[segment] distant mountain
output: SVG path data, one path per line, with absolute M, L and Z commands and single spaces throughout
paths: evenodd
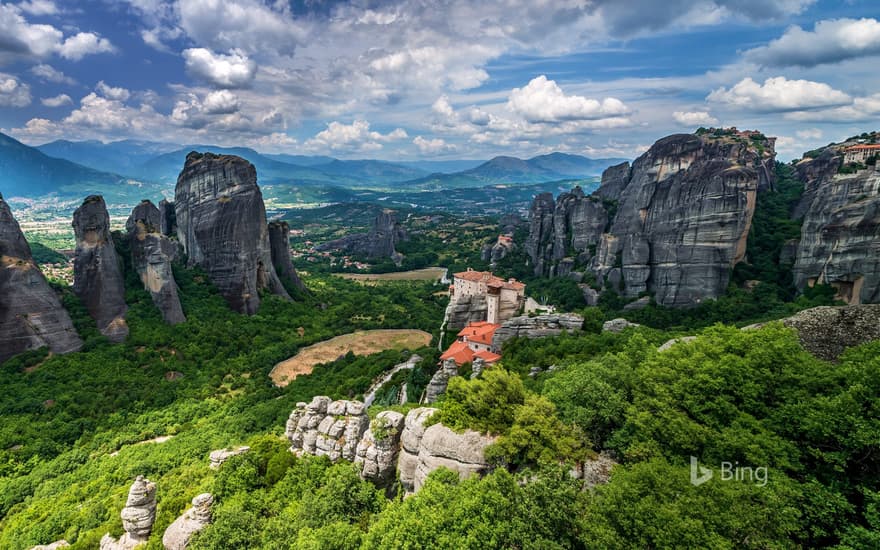
M 394 182 L 411 180 L 427 175 L 428 172 L 415 168 L 389 162 L 374 160 L 334 160 L 329 163 L 311 166 L 313 168 L 326 174 L 356 178 L 372 181 Z
M 281 154 L 264 154 L 262 155 L 270 159 L 300 166 L 310 167 L 322 164 L 326 164 L 336 160 L 335 158 L 327 156 L 313 156 L 303 155 Z
M 417 169 L 429 174 L 442 173 L 449 174 L 468 170 L 476 167 L 486 162 L 485 160 L 458 160 L 426 161 L 399 161 L 395 163 L 397 164 Z
M 181 145 L 138 140 L 127 140 L 105 143 L 98 141 L 88 141 L 74 142 L 66 140 L 58 140 L 36 147 L 42 152 L 49 156 L 74 162 L 100 171 L 126 175 L 134 175 L 136 167 L 159 155 L 179 149 Z
M 478 187 L 490 184 L 528 184 L 548 182 L 568 179 L 598 176 L 608 167 L 621 162 L 627 159 L 591 159 L 583 156 L 558 153 L 554 153 L 525 160 L 508 156 L 498 156 L 474 168 L 450 174 L 435 173 L 406 183 L 413 187 L 426 189 L 465 188 Z
M 0 132 L 0 192 L 6 197 L 45 198 L 52 195 L 62 198 L 84 198 L 90 194 L 102 194 L 110 202 L 126 202 L 160 195 L 161 190 L 156 186 L 133 180 L 114 174 L 95 170 L 67 160 L 51 157 Z

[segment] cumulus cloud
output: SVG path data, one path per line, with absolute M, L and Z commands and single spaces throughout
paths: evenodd
M 804 111 L 785 113 L 785 119 L 802 122 L 825 122 L 829 123 L 854 122 L 863 124 L 867 121 L 880 118 L 880 93 L 869 96 L 853 98 L 852 104 L 834 108 L 811 111 Z
M 762 85 L 749 78 L 745 78 L 729 89 L 723 87 L 715 90 L 706 97 L 708 101 L 759 112 L 773 112 L 798 111 L 845 105 L 853 102 L 852 98 L 844 92 L 835 89 L 824 83 L 805 80 L 790 80 L 781 76 L 766 79 Z
M 49 0 L 27 0 L 18 4 L 18 7 L 23 11 L 29 14 L 37 16 L 54 15 L 60 12 L 54 2 Z
M 427 155 L 434 155 L 445 152 L 450 152 L 456 149 L 454 145 L 449 144 L 444 140 L 440 138 L 425 138 L 420 135 L 413 138 L 413 144 L 416 145 L 421 153 Z
M 183 51 L 183 55 L 187 69 L 192 75 L 218 87 L 225 88 L 243 88 L 249 86 L 255 78 L 257 67 L 256 63 L 248 58 L 241 50 L 233 49 L 227 54 L 218 54 L 204 48 L 192 48 Z
M 334 150 L 366 152 L 382 149 L 383 143 L 408 138 L 406 131 L 401 128 L 397 128 L 386 134 L 370 130 L 370 124 L 365 120 L 355 120 L 350 124 L 346 124 L 335 121 L 328 124 L 326 128 L 304 143 L 305 147 L 311 150 Z
M 583 120 L 593 120 L 618 117 L 628 114 L 629 110 L 622 101 L 615 98 L 606 98 L 601 101 L 575 95 L 566 95 L 554 80 L 548 80 L 546 76 L 542 75 L 530 81 L 526 87 L 513 89 L 509 97 L 508 106 L 512 111 L 524 116 L 527 121 L 535 123 L 540 122 L 553 122 Z
M 257 0 L 178 0 L 179 23 L 182 29 L 198 43 L 205 44 L 216 50 L 226 50 L 237 48 L 249 53 L 265 51 L 273 51 L 288 55 L 292 54 L 299 43 L 305 40 L 307 28 L 290 16 L 279 3 L 267 6 L 264 2 Z
M 241 104 L 238 96 L 227 90 L 220 90 L 207 93 L 202 99 L 194 94 L 188 94 L 187 98 L 177 101 L 171 115 L 171 120 L 181 125 L 191 128 L 204 128 L 211 125 L 247 129 L 253 126 L 250 118 L 240 114 Z M 265 116 L 263 122 L 266 123 Z
M 240 111 L 240 102 L 238 97 L 233 93 L 227 90 L 221 90 L 209 93 L 205 98 L 203 104 L 204 112 L 208 114 L 230 114 Z
M 59 55 L 66 59 L 77 61 L 88 55 L 103 53 L 114 53 L 116 49 L 109 40 L 105 39 L 94 33 L 88 32 L 80 32 L 73 36 L 69 37 L 59 44 L 57 48 Z
M 21 10 L 18 6 L 10 4 L 0 4 L 0 54 L 8 58 L 23 56 L 45 57 L 51 54 L 57 49 L 63 38 L 63 33 L 51 25 L 41 24 L 30 24 L 23 16 Z
M 97 83 L 96 87 L 96 91 L 100 93 L 104 97 L 113 100 L 121 101 L 123 102 L 128 100 L 131 94 L 129 90 L 121 87 L 113 87 L 108 85 L 102 80 Z
M 841 19 L 818 21 L 811 32 L 797 26 L 789 27 L 782 36 L 766 45 L 748 51 L 745 55 L 746 60 L 768 67 L 782 67 L 793 66 L 810 67 L 862 57 L 880 55 L 880 21 L 873 18 L 851 19 Z
M 41 103 L 45 106 L 53 108 L 62 107 L 60 106 L 68 105 L 73 103 L 72 99 L 66 94 L 61 94 L 56 96 L 47 98 L 42 98 Z
M 14 76 L 6 74 L 0 73 L 0 106 L 7 107 L 24 107 L 30 105 L 31 101 L 30 89 L 28 85 L 17 80 Z
M 674 120 L 680 125 L 687 127 L 702 126 L 709 126 L 718 124 L 719 120 L 706 111 L 695 111 L 691 112 L 675 111 L 673 115 Z
M 42 81 L 61 84 L 73 85 L 77 84 L 76 80 L 64 74 L 63 72 L 56 69 L 49 65 L 43 64 L 38 64 L 30 69 L 30 72 Z

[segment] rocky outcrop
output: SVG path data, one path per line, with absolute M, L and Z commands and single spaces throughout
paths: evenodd
M 575 478 L 583 480 L 586 489 L 590 489 L 598 485 L 602 485 L 606 484 L 610 481 L 612 470 L 619 463 L 613 459 L 611 455 L 603 451 L 594 457 L 585 461 L 578 466 L 573 473 Z
M 124 317 L 127 311 L 122 265 L 110 233 L 110 221 L 104 200 L 101 196 L 92 195 L 88 197 L 74 213 L 73 220 L 73 227 L 76 239 L 76 249 L 74 263 L 74 282 L 73 289 L 97 324 L 98 330 L 113 342 L 122 342 L 128 335 L 129 330 Z
M 287 280 L 296 288 L 302 291 L 307 289 L 299 277 L 292 263 L 290 252 L 290 243 L 289 236 L 290 232 L 289 223 L 282 221 L 276 221 L 269 223 L 268 228 L 272 262 L 279 277 L 283 280 Z
M 159 208 L 160 216 L 159 231 L 167 237 L 177 237 L 177 225 L 176 212 L 174 202 L 164 199 L 159 202 L 158 210 Z
M 554 204 L 547 194 L 537 196 L 530 211 L 530 233 L 525 247 L 537 275 L 564 276 L 583 268 L 591 272 L 599 285 L 631 298 L 647 291 L 653 293 L 658 304 L 676 307 L 692 306 L 703 300 L 720 296 L 726 289 L 733 266 L 743 259 L 758 189 L 773 186 L 774 140 L 755 133 L 711 130 L 697 135 L 673 135 L 659 140 L 630 166 L 623 164 L 605 170 L 600 188 L 588 198 L 578 189 L 561 195 Z
M 615 318 L 617 319 L 610 320 L 603 323 L 602 330 L 604 332 L 620 333 L 629 328 L 635 328 L 641 326 L 640 324 L 631 322 L 623 318 Z
M 842 155 L 832 153 L 832 149 L 827 149 L 815 159 L 804 159 L 797 164 L 797 172 L 805 184 L 805 193 L 798 207 L 804 210 L 804 218 L 793 271 L 796 286 L 802 290 L 817 284 L 829 284 L 837 289 L 837 298 L 850 304 L 873 303 L 880 302 L 880 172 L 875 165 L 851 174 L 837 174 Z
M 66 353 L 78 350 L 83 346 L 66 310 L 33 259 L 31 249 L 9 207 L 0 194 L 0 363 L 21 352 L 46 346 L 54 353 Z
M 29 549 L 31 550 L 57 550 L 61 548 L 65 548 L 70 547 L 70 543 L 63 539 L 58 541 L 51 543 L 47 545 L 37 545 Z
M 209 455 L 210 467 L 212 469 L 218 469 L 224 463 L 232 457 L 248 453 L 250 450 L 250 446 L 240 446 L 238 447 L 221 449 L 212 451 Z
M 198 265 L 207 272 L 215 286 L 235 311 L 252 315 L 259 309 L 261 289 L 289 299 L 273 267 L 263 198 L 257 183 L 256 170 L 251 163 L 237 156 L 192 152 L 187 155 L 185 166 L 179 176 L 175 191 L 175 208 L 178 227 L 178 238 L 183 248 L 190 266 Z
M 170 324 L 177 324 L 186 321 L 179 299 L 178 288 L 173 273 L 171 264 L 176 255 L 176 244 L 171 242 L 161 231 L 161 212 L 152 202 L 144 200 L 134 208 L 126 224 L 131 253 L 132 266 L 138 274 L 145 289 L 149 292 L 154 303 L 159 309 L 165 321 Z
M 454 359 L 448 359 L 443 362 L 441 366 L 434 374 L 428 384 L 425 391 L 424 403 L 428 404 L 436 402 L 440 395 L 444 394 L 448 386 L 449 379 L 458 375 L 458 368 Z
M 398 221 L 396 211 L 385 209 L 376 216 L 368 233 L 349 235 L 340 239 L 328 242 L 316 247 L 317 250 L 342 250 L 348 253 L 372 259 L 380 259 L 389 258 L 398 263 L 402 260 L 402 255 L 396 251 L 396 245 L 408 238 L 406 232 Z
M 393 485 L 400 447 L 400 439 L 405 421 L 404 415 L 394 411 L 381 411 L 372 422 L 357 445 L 356 454 L 354 462 L 361 467 L 361 476 L 365 479 L 372 481 L 376 486 L 388 489 Z
M 286 424 L 286 436 L 291 444 L 291 451 L 297 454 L 309 454 L 319 456 L 327 456 L 334 461 L 342 459 L 354 462 L 359 444 L 370 424 L 363 402 L 342 400 L 334 401 L 325 396 L 317 396 L 309 403 L 298 403 L 297 408 L 293 410 Z
M 156 516 L 156 485 L 142 476 L 138 476 L 130 488 L 126 504 L 121 513 L 123 528 L 125 532 L 118 541 L 107 534 L 100 540 L 100 550 L 130 550 L 147 541 L 151 532 Z
M 521 337 L 532 339 L 559 335 L 563 332 L 579 332 L 583 326 L 584 318 L 576 314 L 568 313 L 566 314 L 545 314 L 534 316 L 525 316 L 515 317 L 506 321 L 495 331 L 492 341 L 492 348 L 495 353 L 499 353 L 504 343 L 512 338 Z
M 211 523 L 211 507 L 214 499 L 210 493 L 204 493 L 195 497 L 192 501 L 192 507 L 179 517 L 168 527 L 163 535 L 162 542 L 165 550 L 184 550 L 188 545 L 192 537 Z
M 880 339 L 880 304 L 864 304 L 851 306 L 837 307 L 822 306 L 805 310 L 783 320 L 783 325 L 796 329 L 802 346 L 808 351 L 819 358 L 835 362 L 846 349 Z
M 447 327 L 452 330 L 459 330 L 473 322 L 486 321 L 488 314 L 488 302 L 486 296 L 481 294 L 474 294 L 476 295 L 455 296 L 447 308 L 446 317 Z
M 419 446 L 418 460 L 413 477 L 413 492 L 417 492 L 423 485 L 428 475 L 433 471 L 441 467 L 447 468 L 457 473 L 463 479 L 472 475 L 481 475 L 490 471 L 490 466 L 486 460 L 483 453 L 486 447 L 494 442 L 494 438 L 480 434 L 469 429 L 463 433 L 458 433 L 440 424 L 434 424 L 426 429 L 421 438 Z
M 490 264 L 494 268 L 497 263 L 516 250 L 516 244 L 514 243 L 512 234 L 501 234 L 494 243 L 488 243 L 481 248 L 481 259 Z
M 425 422 L 438 410 L 433 408 L 422 407 L 410 410 L 405 419 L 400 441 L 400 448 L 397 469 L 401 486 L 405 493 L 410 494 L 415 493 L 415 482 L 416 470 L 419 465 L 419 456 L 423 437 L 426 429 Z
M 666 351 L 681 343 L 687 343 L 695 340 L 698 338 L 695 336 L 682 336 L 684 337 L 674 338 L 667 341 L 659 347 L 658 347 L 657 351 L 662 352 Z

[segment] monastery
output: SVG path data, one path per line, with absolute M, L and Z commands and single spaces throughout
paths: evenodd
M 847 147 L 844 151 L 844 164 L 855 163 L 860 163 L 864 164 L 870 157 L 880 156 L 880 144 L 863 144 Z

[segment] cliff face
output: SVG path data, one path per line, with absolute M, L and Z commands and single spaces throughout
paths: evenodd
M 175 206 L 179 240 L 184 249 L 190 266 L 197 265 L 204 269 L 232 308 L 242 313 L 253 314 L 258 310 L 260 303 L 259 291 L 265 289 L 274 294 L 288 297 L 273 267 L 264 205 L 261 192 L 257 184 L 256 171 L 252 164 L 238 156 L 192 153 L 187 155 L 185 166 L 178 179 L 175 192 Z
M 592 272 L 599 282 L 632 298 L 645 291 L 653 292 L 659 304 L 678 307 L 693 305 L 705 299 L 718 297 L 725 291 L 732 267 L 743 259 L 758 188 L 773 186 L 774 140 L 745 133 L 727 133 L 723 135 L 673 135 L 660 140 L 630 166 L 624 164 L 606 169 L 600 188 L 589 198 L 578 190 L 558 196 L 551 216 L 549 199 L 541 195 L 535 199 L 530 217 L 531 229 L 527 249 L 537 274 L 564 275 L 580 266 Z
M 283 221 L 277 221 L 269 224 L 268 227 L 272 262 L 278 274 L 281 279 L 287 279 L 298 289 L 305 291 L 306 288 L 296 272 L 291 260 L 289 238 L 290 231 L 288 223 Z
M 843 156 L 831 149 L 827 149 L 815 159 L 805 159 L 797 164 L 797 173 L 805 185 L 805 193 L 796 213 L 803 212 L 804 219 L 793 272 L 796 286 L 800 289 L 819 283 L 829 284 L 837 288 L 838 298 L 852 304 L 880 302 L 880 171 L 872 166 L 852 174 L 837 174 Z
M 122 342 L 128 335 L 129 330 L 124 318 L 127 308 L 124 300 L 125 292 L 121 261 L 117 254 L 110 232 L 110 222 L 104 199 L 99 196 L 89 196 L 74 213 L 73 226 L 76 239 L 76 249 L 74 263 L 74 282 L 73 289 L 97 324 L 99 331 L 114 342 Z
M 83 344 L 74 328 L 69 315 L 33 260 L 31 250 L 7 203 L 0 197 L 0 363 L 21 352 L 46 346 L 54 353 L 66 353 L 80 349 Z
M 177 285 L 174 279 L 171 263 L 176 254 L 176 245 L 161 233 L 162 217 L 159 209 L 149 201 L 144 201 L 134 208 L 126 224 L 131 251 L 132 265 L 137 272 L 145 288 L 150 294 L 154 303 L 160 310 L 165 321 L 171 325 L 186 321 L 179 299 Z
M 407 240 L 407 235 L 397 218 L 396 212 L 386 209 L 379 213 L 373 221 L 371 228 L 368 233 L 349 235 L 340 239 L 328 242 L 317 247 L 318 250 L 331 250 L 336 249 L 373 259 L 391 258 L 396 264 L 403 258 L 396 250 L 396 245 L 401 242 Z

